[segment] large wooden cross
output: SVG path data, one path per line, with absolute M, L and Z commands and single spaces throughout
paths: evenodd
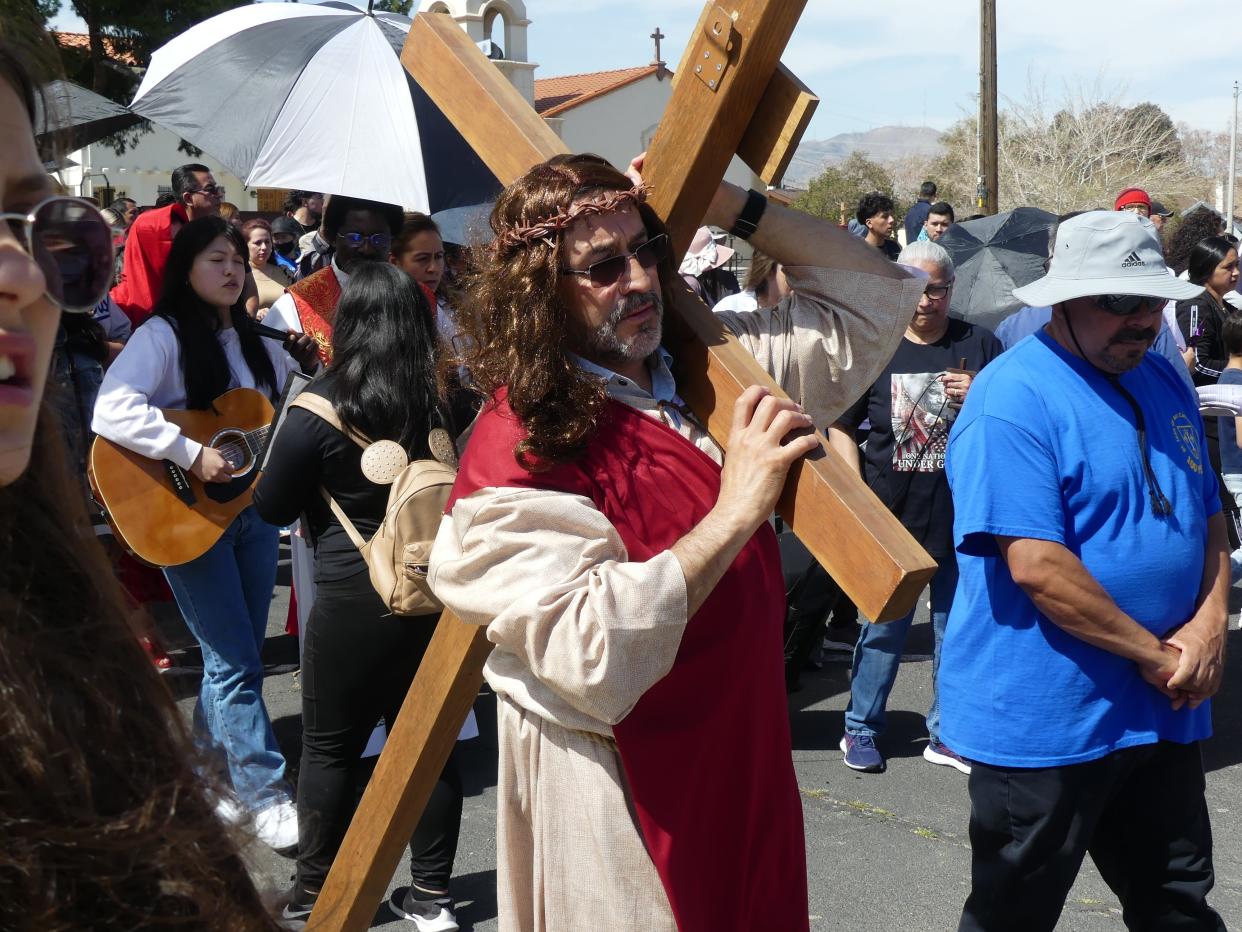
M 651 204 L 669 227 L 675 255 L 683 254 L 735 152 L 768 184 L 782 176 L 817 101 L 778 61 L 807 0 L 709 0 L 675 75 L 672 96 L 644 164 L 644 178 L 654 187 Z M 482 683 L 482 666 L 491 648 L 483 627 L 468 625 L 444 612 L 307 926 L 317 932 L 367 929 Z M 935 564 L 853 471 L 825 447 L 793 468 L 777 511 L 868 618 L 885 620 L 904 616 L 935 571 Z M 534 165 L 566 150 L 564 144 L 448 15 L 417 15 L 401 57 L 405 68 L 505 185 Z M 779 387 L 701 301 L 685 288 L 673 302 L 683 340 L 669 347 L 678 361 L 678 389 L 722 448 L 727 442 L 734 400 L 750 384 L 761 384 L 781 395 Z

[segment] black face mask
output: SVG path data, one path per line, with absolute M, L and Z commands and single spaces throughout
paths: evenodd
M 287 258 L 290 257 L 296 244 L 293 240 L 286 243 L 280 243 L 274 244 L 276 252 Z

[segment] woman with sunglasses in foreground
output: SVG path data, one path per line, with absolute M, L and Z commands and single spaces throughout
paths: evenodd
M 15 930 L 137 929 L 274 930 L 227 832 L 217 819 L 191 760 L 190 743 L 178 711 L 129 628 L 110 569 L 87 524 L 81 496 L 70 479 L 54 405 L 43 394 L 61 308 L 87 314 L 111 284 L 111 232 L 91 204 L 55 196 L 32 137 L 35 83 L 14 53 L 0 43 L 0 208 L 7 222 L 0 231 L 0 682 L 0 928 Z
M 153 460 L 170 460 L 207 483 L 227 482 L 233 473 L 223 452 L 190 439 L 163 416 L 162 408 L 205 410 L 231 387 L 256 388 L 274 399 L 298 362 L 276 342 L 259 337 L 250 327 L 243 301 L 247 249 L 239 231 L 221 218 L 208 216 L 185 224 L 174 239 L 166 267 L 162 293 L 151 317 L 138 328 L 106 374 L 96 404 L 92 429 L 102 437 Z M 255 835 L 278 851 L 291 850 L 297 843 L 296 813 L 284 778 L 286 762 L 276 742 L 262 697 L 263 669 L 261 654 L 276 571 L 278 530 L 261 519 L 251 506 L 242 511 L 212 548 L 195 560 L 163 570 L 182 614 L 202 649 L 204 672 L 195 719 L 195 734 L 225 759 L 231 787 L 243 809 L 254 819 Z M 314 344 L 303 336 L 291 345 L 305 367 L 314 367 Z M 221 800 L 221 814 L 239 821 L 243 816 L 228 798 Z

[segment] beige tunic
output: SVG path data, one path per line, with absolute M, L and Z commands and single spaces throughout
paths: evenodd
M 618 533 L 588 498 L 533 489 L 487 488 L 457 502 L 442 524 L 432 556 L 430 581 L 438 596 L 468 623 L 485 624 L 494 647 L 484 672 L 499 701 L 498 900 L 501 932 L 576 932 L 587 929 L 628 928 L 675 931 L 668 903 L 634 818 L 611 729 L 672 666 L 687 619 L 686 585 L 679 562 L 669 550 L 643 562 L 630 562 Z M 779 383 L 823 428 L 834 421 L 873 381 L 894 352 L 922 292 L 923 281 L 800 268 L 785 269 L 794 293 L 775 308 L 719 315 Z M 628 380 L 613 374 L 606 385 L 611 396 L 664 421 L 720 462 L 720 450 L 692 419 L 678 417 Z

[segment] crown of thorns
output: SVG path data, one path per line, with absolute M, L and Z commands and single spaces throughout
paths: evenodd
M 545 240 L 568 227 L 582 217 L 613 212 L 627 203 L 640 204 L 645 202 L 651 189 L 646 184 L 639 184 L 627 190 L 615 191 L 597 199 L 580 203 L 567 208 L 559 207 L 556 213 L 533 222 L 503 230 L 496 238 L 497 245 L 504 249 L 527 245 L 539 240 Z

